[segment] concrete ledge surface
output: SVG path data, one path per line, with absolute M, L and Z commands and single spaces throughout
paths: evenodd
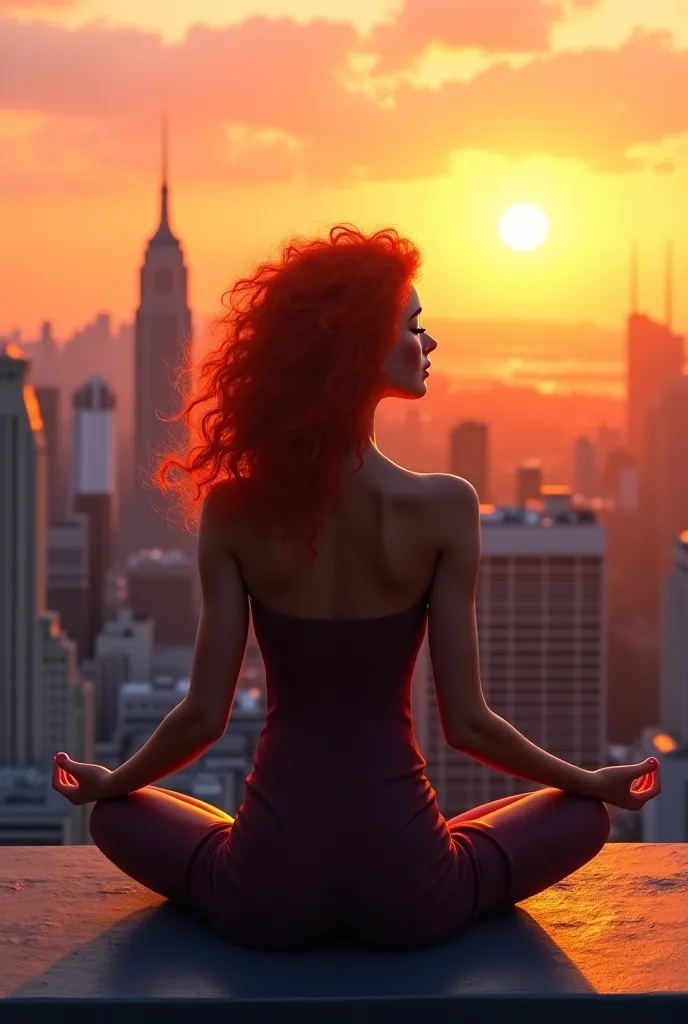
M 563 1024 L 603 1010 L 605 1022 L 647 1019 L 648 1000 L 664 1021 L 688 1019 L 688 845 L 609 844 L 595 860 L 562 882 L 510 912 L 480 923 L 446 945 L 418 952 L 388 953 L 338 946 L 297 953 L 258 953 L 235 947 L 191 916 L 125 877 L 93 847 L 0 847 L 0 1022 L 69 1020 L 122 1021 L 137 1007 L 166 1022 L 242 1021 L 357 1021 L 447 1020 L 448 1015 L 486 1023 L 518 1008 L 527 1014 L 529 1024 L 541 1019 Z

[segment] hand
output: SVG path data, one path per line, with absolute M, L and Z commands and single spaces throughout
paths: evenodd
M 77 805 L 93 802 L 108 795 L 107 784 L 112 772 L 103 766 L 95 764 L 74 762 L 67 754 L 61 752 L 55 755 L 53 762 L 52 785 L 57 792 L 66 797 L 72 804 Z
M 655 758 L 648 758 L 644 762 L 634 765 L 612 766 L 602 768 L 592 772 L 593 788 L 593 795 L 605 802 L 622 809 L 638 811 L 648 801 L 659 795 L 661 788 L 659 764 Z

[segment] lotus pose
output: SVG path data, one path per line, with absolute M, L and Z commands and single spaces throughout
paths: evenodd
M 488 707 L 481 688 L 475 604 L 481 540 L 478 498 L 471 484 L 450 474 L 414 474 L 385 457 L 375 443 L 374 412 L 383 398 L 422 399 L 436 342 L 421 325 L 421 304 L 416 286 L 420 252 L 392 228 L 367 235 L 342 225 L 321 240 L 294 240 L 230 291 L 221 344 L 205 361 L 197 392 L 186 403 L 189 446 L 160 466 L 161 485 L 178 488 L 190 513 L 199 508 L 198 554 L 203 600 L 189 691 L 138 752 L 114 771 L 55 756 L 54 787 L 74 802 L 95 802 L 89 823 L 93 840 L 108 859 L 147 888 L 188 907 L 237 943 L 262 948 L 295 948 L 335 937 L 385 948 L 422 947 L 448 940 L 477 919 L 524 900 L 570 874 L 596 855 L 609 836 L 608 804 L 637 809 L 660 791 L 657 762 L 587 771 L 548 754 Z M 224 733 L 229 718 L 247 638 L 250 609 L 266 668 L 268 711 L 236 818 L 203 802 L 152 785 L 197 758 Z M 410 677 L 427 626 L 442 731 L 449 745 L 500 771 L 544 786 L 444 818 L 413 733 Z

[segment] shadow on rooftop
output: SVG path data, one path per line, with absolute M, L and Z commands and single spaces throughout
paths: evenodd
M 186 911 L 165 902 L 152 908 L 135 912 L 10 993 L 10 999 L 28 999 L 50 993 L 52 998 L 145 999 L 191 997 L 219 998 L 234 1001 L 308 999 L 379 999 L 432 998 L 510 993 L 544 995 L 593 993 L 592 985 L 526 911 L 519 908 L 477 924 L 455 940 L 426 950 L 405 952 L 372 951 L 352 946 L 334 945 L 301 952 L 255 952 L 230 944 Z

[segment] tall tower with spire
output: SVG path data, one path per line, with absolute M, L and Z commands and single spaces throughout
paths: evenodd
M 165 418 L 177 413 L 181 407 L 180 373 L 188 364 L 191 341 L 191 315 L 187 295 L 187 271 L 179 239 L 172 232 L 169 221 L 168 194 L 168 153 L 167 122 L 164 118 L 162 129 L 162 171 L 159 225 L 149 241 L 140 275 L 140 301 L 136 314 L 135 337 L 134 426 L 135 498 L 127 545 L 130 549 L 179 547 L 185 544 L 179 520 L 163 496 L 151 484 L 151 475 L 159 456 L 179 441 L 183 427 L 179 424 L 166 422 Z
M 631 249 L 630 272 L 630 312 L 626 323 L 627 429 L 629 447 L 636 459 L 641 478 L 649 471 L 652 459 L 651 419 L 660 399 L 664 385 L 680 375 L 684 359 L 684 338 L 673 331 L 671 324 L 672 312 L 672 252 L 670 242 L 665 247 L 664 288 L 665 323 L 659 322 L 638 310 L 638 250 L 635 241 Z

